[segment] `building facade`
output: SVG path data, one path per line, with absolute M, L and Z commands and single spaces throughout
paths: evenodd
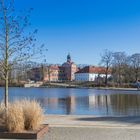
M 43 82 L 48 81 L 58 81 L 59 71 L 59 67 L 57 65 L 53 65 L 45 66 L 42 65 L 41 67 L 31 69 L 28 73 L 28 76 L 30 80 L 37 81 L 45 81 Z
M 52 81 L 71 81 L 75 80 L 75 72 L 77 72 L 77 68 L 76 64 L 75 64 L 71 61 L 71 57 L 69 53 L 67 56 L 67 61 L 60 66 L 56 65 L 42 66 L 38 68 L 34 68 L 29 71 L 31 72 L 28 72 L 28 75 L 29 79 L 36 81 L 45 81 L 43 82 Z
M 75 74 L 75 81 L 95 81 L 96 78 L 100 76 L 101 77 L 105 77 L 105 69 L 101 67 L 87 66 L 81 69 L 77 72 Z M 111 75 L 108 75 L 109 78 Z
M 59 80 L 62 81 L 71 81 L 75 80 L 75 75 L 74 75 L 76 71 L 77 73 L 77 68 L 76 64 L 73 64 L 75 63 L 71 61 L 71 57 L 69 53 L 67 56 L 67 61 L 61 65 L 63 66 L 60 67 L 60 71 Z
M 59 79 L 58 80 L 59 74 L 59 67 L 56 65 L 52 65 L 45 67 L 43 71 L 43 81 L 58 81 Z
M 34 81 L 42 81 L 43 80 L 42 67 L 36 67 L 38 68 L 33 68 L 27 72 L 28 79 Z

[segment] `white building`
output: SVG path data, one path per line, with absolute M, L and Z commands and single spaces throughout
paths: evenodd
M 104 73 L 105 69 L 101 67 L 87 66 L 85 67 L 84 68 L 79 70 L 79 71 L 75 73 L 75 81 L 94 81 L 98 76 L 103 77 L 105 77 L 105 73 L 104 75 L 105 71 Z M 108 75 L 109 78 L 111 75 Z
M 97 75 L 98 77 L 98 74 L 88 73 L 77 73 L 79 72 L 75 73 L 75 81 L 94 81 L 96 77 Z

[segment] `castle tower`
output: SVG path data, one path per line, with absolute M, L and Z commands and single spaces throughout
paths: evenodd
M 67 62 L 63 63 L 61 67 L 61 71 L 62 73 L 60 75 L 60 79 L 64 81 L 73 81 L 74 79 L 74 74 L 77 70 L 77 68 L 76 64 L 75 64 L 72 62 L 70 52 L 67 56 Z
M 67 56 L 67 62 L 71 62 L 71 59 L 70 52 Z

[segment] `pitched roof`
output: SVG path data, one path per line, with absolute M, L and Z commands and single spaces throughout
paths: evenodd
M 57 65 L 51 65 L 49 66 L 51 70 L 59 70 L 59 66 Z
M 85 67 L 81 69 L 77 72 L 75 73 L 92 73 L 101 74 L 105 74 L 105 69 L 106 68 L 102 67 L 88 66 Z

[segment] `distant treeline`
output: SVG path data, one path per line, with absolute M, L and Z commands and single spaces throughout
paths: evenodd
M 108 85 L 108 82 L 115 83 L 115 85 L 116 85 L 120 86 L 125 84 L 128 85 L 128 83 L 132 83 L 137 81 L 140 80 L 140 53 L 136 53 L 131 55 L 128 55 L 124 52 L 112 52 L 108 50 L 105 50 L 101 57 L 100 65 L 105 67 L 106 68 L 106 72 L 105 85 Z M 111 78 L 108 79 L 107 76 L 109 74 L 109 70 L 111 70 Z

